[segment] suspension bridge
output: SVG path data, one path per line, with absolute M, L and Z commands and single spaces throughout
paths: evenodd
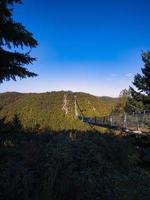
M 133 131 L 138 133 L 142 133 L 142 131 L 146 131 L 150 132 L 150 110 L 145 110 L 141 112 L 137 112 L 127 113 L 126 112 L 122 113 L 110 113 L 109 115 L 101 117 L 91 117 L 85 116 L 80 107 L 79 103 L 77 99 L 77 96 L 74 96 L 74 107 L 75 117 L 79 119 L 83 122 L 88 124 L 91 126 L 96 126 L 103 127 L 111 129 L 121 129 L 127 131 Z

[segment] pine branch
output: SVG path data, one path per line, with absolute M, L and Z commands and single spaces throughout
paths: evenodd
M 13 5 L 15 3 L 22 4 L 22 1 L 20 0 L 0 0 L 0 4 L 8 4 Z
M 17 65 L 28 64 L 32 64 L 36 59 L 32 57 L 31 58 L 29 54 L 30 52 L 23 54 L 25 53 L 11 52 L 7 51 L 2 49 L 1 47 L 0 49 L 0 66 L 9 66 L 10 63 L 15 63 Z
M 19 46 L 23 47 L 24 46 L 32 48 L 32 47 L 36 47 L 38 45 L 37 41 L 33 38 L 33 34 L 31 32 L 27 31 L 23 25 L 19 23 L 15 23 L 15 22 L 9 20 L 9 22 L 0 21 L 0 35 L 1 41 L 0 45 L 5 45 L 9 48 L 10 48 L 12 43 L 14 47 L 19 47 Z
M 31 57 L 30 57 L 29 53 L 23 54 L 24 53 L 12 52 L 6 51 L 1 48 L 0 49 L 0 82 L 3 82 L 3 78 L 5 80 L 9 80 L 11 79 L 16 80 L 15 76 L 17 76 L 21 78 L 23 78 L 37 76 L 36 74 L 28 71 L 23 67 L 22 66 L 26 64 L 32 64 L 32 62 L 36 60 L 35 58 Z
M 9 80 L 11 79 L 16 80 L 16 77 L 24 78 L 29 77 L 37 76 L 37 74 L 28 71 L 24 66 L 25 65 L 32 64 L 36 59 L 30 56 L 30 52 L 26 53 L 12 52 L 4 50 L 3 47 L 6 47 L 10 49 L 13 47 L 27 47 L 32 48 L 37 46 L 38 45 L 37 41 L 33 38 L 33 34 L 31 32 L 27 31 L 25 27 L 20 23 L 18 23 L 14 22 L 12 18 L 13 6 L 16 2 L 17 3 L 21 4 L 23 2 L 20 0 L 0 0 L 0 80 L 1 84 L 4 80 Z
M 9 68 L 0 68 L 0 82 L 1 84 L 4 80 L 9 81 L 11 79 L 15 81 L 16 81 L 16 77 L 19 77 L 21 79 L 29 77 L 33 77 L 38 75 L 32 72 L 29 72 L 26 68 L 22 67 L 19 64 L 19 66 L 11 64 L 10 63 Z

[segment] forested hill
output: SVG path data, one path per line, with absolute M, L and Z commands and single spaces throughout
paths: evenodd
M 112 100 L 107 98 L 102 98 L 96 97 L 92 95 L 84 93 L 77 93 L 60 91 L 60 92 L 34 93 L 28 93 L 28 94 L 12 92 L 4 93 L 0 93 L 0 118 L 6 117 L 6 121 L 9 121 L 13 119 L 16 114 L 18 116 L 24 128 L 30 128 L 35 129 L 33 128 L 43 129 L 48 128 L 46 129 L 57 131 L 62 130 L 75 129 L 80 130 L 84 130 L 88 128 L 88 125 L 86 125 L 78 119 L 75 118 L 75 96 L 76 96 L 78 104 L 81 110 L 85 116 L 93 117 L 98 116 L 96 117 L 104 116 L 111 112 L 111 110 L 115 103 L 116 102 Z

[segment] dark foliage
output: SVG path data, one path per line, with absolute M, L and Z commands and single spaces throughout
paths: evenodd
M 137 91 L 130 87 L 133 99 L 130 103 L 137 104 L 137 106 L 139 106 L 139 102 L 143 103 L 144 107 L 144 109 L 150 109 L 150 53 L 149 51 L 147 52 L 143 52 L 142 55 L 142 60 L 144 64 L 144 67 L 140 70 L 142 70 L 142 74 L 139 74 L 135 75 L 133 83 L 134 86 L 136 87 Z
M 33 37 L 32 33 L 26 30 L 26 28 L 20 23 L 15 22 L 12 17 L 13 13 L 13 7 L 15 3 L 17 3 L 21 4 L 23 2 L 20 0 L 0 0 L 0 80 L 1 84 L 4 80 L 9 80 L 11 79 L 16 80 L 16 76 L 17 77 L 23 78 L 36 76 L 36 74 L 32 72 L 30 72 L 23 66 L 30 64 L 32 64 L 35 59 L 35 58 L 31 57 L 29 51 L 28 53 L 16 52 L 16 48 L 21 47 L 21 48 L 26 47 L 33 48 L 37 46 L 37 42 Z
M 84 200 L 86 199 L 91 200 L 95 199 L 106 200 L 127 200 L 131 199 L 142 200 L 149 200 L 150 192 L 150 166 L 149 151 L 150 139 L 147 135 L 146 138 L 130 136 L 126 137 L 116 136 L 112 134 L 101 134 L 97 132 L 89 132 L 69 131 L 56 133 L 46 129 L 44 134 L 40 135 L 35 131 L 24 129 L 22 127 L 18 116 L 15 116 L 14 121 L 5 124 L 3 119 L 0 123 L 0 199 L 5 200 L 31 200 L 46 200 L 50 199 L 55 200 Z

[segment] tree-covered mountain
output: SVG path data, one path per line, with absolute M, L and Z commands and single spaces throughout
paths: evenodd
M 13 119 L 16 114 L 22 123 L 23 127 L 33 129 L 37 128 L 41 130 L 47 128 L 47 129 L 56 131 L 63 130 L 73 129 L 80 130 L 84 130 L 90 127 L 75 117 L 75 95 L 76 97 L 78 106 L 77 109 L 78 113 L 81 114 L 81 111 L 85 116 L 92 117 L 99 117 L 107 115 L 110 113 L 112 108 L 116 101 L 108 101 L 103 98 L 96 97 L 92 95 L 84 93 L 77 93 L 61 91 L 59 92 L 51 92 L 36 94 L 38 93 L 30 93 L 26 94 L 13 92 L 5 93 L 0 94 L 0 117 L 3 118 L 4 116 L 6 121 L 9 121 Z

